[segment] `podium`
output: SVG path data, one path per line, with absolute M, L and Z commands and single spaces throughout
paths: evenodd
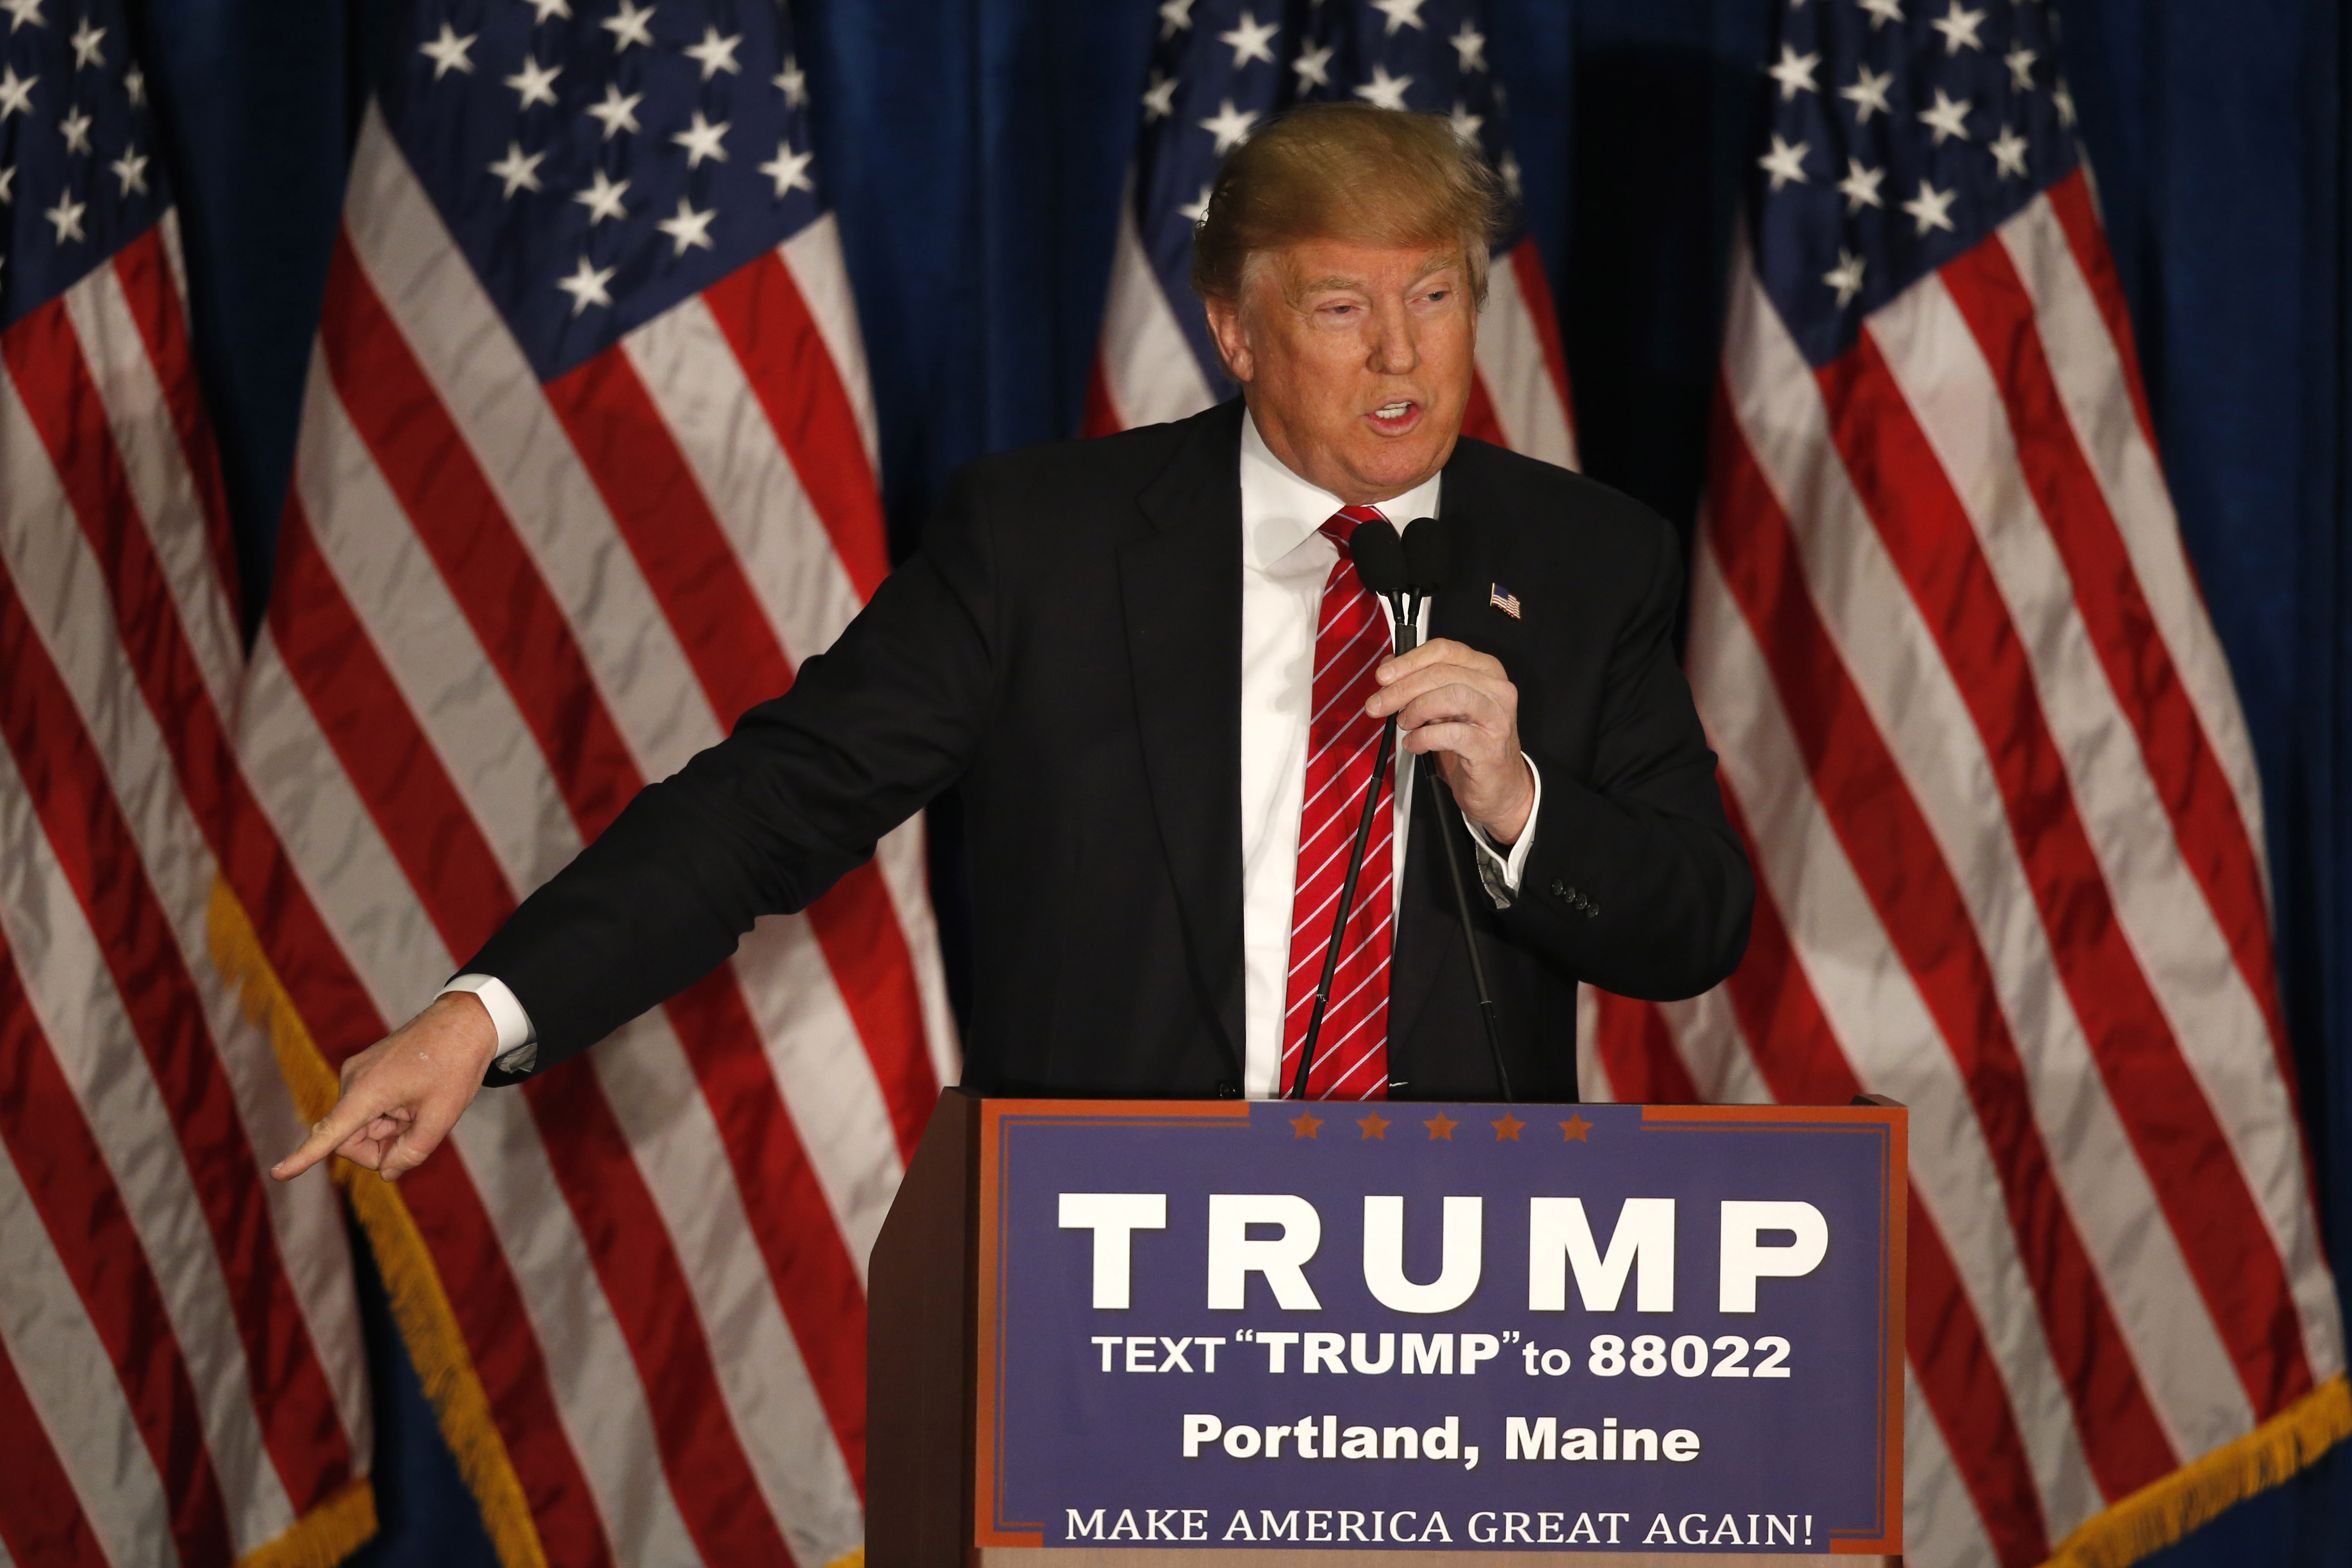
M 874 1248 L 869 1271 L 867 1560 L 873 1568 L 1232 1568 L 1280 1559 L 1307 1568 L 1376 1552 L 1433 1566 L 1503 1557 L 1576 1563 L 1887 1562 L 1901 1550 L 1906 1122 L 1903 1108 L 1879 1100 L 1840 1108 L 992 1100 L 953 1089 L 943 1094 Z

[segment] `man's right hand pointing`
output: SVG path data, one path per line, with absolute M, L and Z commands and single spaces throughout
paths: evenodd
M 377 1044 L 348 1059 L 341 1069 L 341 1098 L 299 1147 L 270 1169 L 278 1180 L 291 1180 L 333 1152 L 394 1180 L 422 1163 L 439 1145 L 479 1089 L 498 1047 L 497 1028 L 482 1001 L 468 992 L 443 994 L 415 1017 Z

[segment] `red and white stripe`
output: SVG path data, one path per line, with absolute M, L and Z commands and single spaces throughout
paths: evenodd
M 1199 309 L 1197 300 L 1171 301 L 1152 267 L 1134 216 L 1133 171 L 1122 196 L 1104 320 L 1088 389 L 1083 434 L 1091 437 L 1188 417 L 1217 400 L 1174 310 Z
M 1564 468 L 1579 466 L 1564 349 L 1549 283 L 1534 239 L 1528 237 L 1493 258 L 1489 272 L 1489 292 L 1478 321 L 1475 377 L 1463 430 L 1466 434 Z
M 1463 433 L 1565 467 L 1575 468 L 1577 459 L 1564 352 L 1547 278 L 1532 237 L 1493 258 L 1488 296 L 1478 323 L 1475 371 Z M 1144 251 L 1129 200 L 1122 200 L 1103 329 L 1087 392 L 1083 432 L 1090 437 L 1189 416 L 1217 401 L 1174 311 L 1202 309 L 1192 299 L 1171 302 Z
M 195 387 L 170 217 L 0 337 L 0 1545 L 17 1563 L 226 1563 L 265 1549 L 366 1479 L 372 1437 L 363 1352 L 339 1202 L 328 1186 L 279 1187 L 263 1171 L 302 1131 L 271 1047 L 214 963 L 208 914 L 233 853 L 240 784 L 225 723 L 242 664 L 233 594 L 234 568 L 214 448 Z
M 1754 938 L 1736 976 L 1697 1001 L 1659 1007 L 1585 993 L 1588 1096 L 1828 1102 L 1883 1091 L 1913 1108 L 1907 1549 L 1923 1563 L 2032 1563 L 2103 1508 L 2242 1436 L 2345 1368 L 2335 1289 L 2320 1247 L 2273 974 L 2258 789 L 2244 725 L 2162 480 L 2121 298 L 2084 175 L 2077 174 L 1867 319 L 1858 344 L 1819 371 L 1806 363 L 1740 251 L 1717 401 L 1708 502 L 1696 552 L 1688 671 L 1759 880 Z
M 263 933 L 326 1052 L 340 1058 L 423 1004 L 522 897 L 561 867 L 646 782 L 674 772 L 837 636 L 887 571 L 871 403 L 836 235 L 828 218 L 542 387 L 373 109 L 365 121 L 330 274 L 268 618 L 247 693 L 240 749 L 299 885 Z M 832 1562 L 861 1542 L 866 1255 L 955 1050 L 925 885 L 919 825 L 908 824 L 806 914 L 763 921 L 730 965 L 578 1061 L 475 1103 L 443 1157 L 404 1181 L 550 1562 Z
M 1323 525 L 1323 532 L 1344 551 L 1328 573 L 1319 608 L 1296 875 L 1279 1082 L 1296 1085 L 1309 1028 L 1317 1030 L 1318 1050 L 1302 1087 L 1305 1098 L 1361 1100 L 1386 1097 L 1390 978 L 1394 912 L 1392 835 L 1395 774 L 1383 755 L 1384 726 L 1364 709 L 1377 685 L 1372 673 L 1390 651 L 1387 620 L 1378 601 L 1349 566 L 1344 549 L 1359 525 L 1386 521 L 1376 508 L 1349 506 Z M 1360 824 L 1367 826 L 1365 847 L 1319 1023 L 1316 1006 Z M 1383 769 L 1375 801 L 1363 804 L 1376 764 Z

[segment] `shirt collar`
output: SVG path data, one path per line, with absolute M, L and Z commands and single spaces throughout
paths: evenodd
M 1244 554 L 1247 564 L 1260 571 L 1272 571 L 1315 537 L 1322 524 L 1347 503 L 1298 476 L 1273 454 L 1256 426 L 1254 415 L 1244 414 L 1242 435 L 1240 467 Z M 1413 519 L 1438 513 L 1442 472 L 1412 489 L 1377 505 L 1399 530 Z M 1318 568 L 1328 564 L 1330 555 L 1323 552 L 1309 563 Z

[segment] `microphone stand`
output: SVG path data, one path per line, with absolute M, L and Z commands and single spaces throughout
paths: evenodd
M 1515 1100 L 1501 1044 L 1497 1012 L 1488 986 L 1470 913 L 1470 908 L 1457 847 L 1446 822 L 1437 770 L 1426 761 L 1417 773 L 1423 782 L 1434 832 L 1440 842 L 1476 994 L 1483 1028 L 1504 1101 Z M 1406 616 L 1398 621 L 1398 652 L 1401 656 L 1418 644 L 1418 619 L 1422 600 L 1414 595 Z
M 1472 920 L 1458 850 L 1444 817 L 1441 784 L 1433 766 L 1420 770 L 1427 784 L 1427 794 L 1435 832 L 1440 840 L 1468 958 L 1482 1024 L 1504 1101 L 1515 1100 L 1502 1048 L 1496 1009 L 1488 986 Z

